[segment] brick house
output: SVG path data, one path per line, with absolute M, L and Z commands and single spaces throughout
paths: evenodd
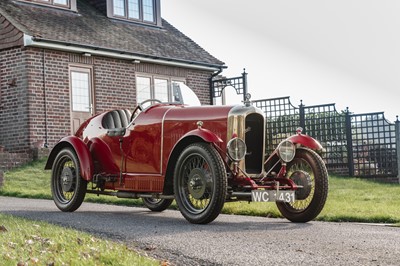
M 19 157 L 31 158 L 34 151 L 43 147 L 52 147 L 61 137 L 71 134 L 83 120 L 96 113 L 115 108 L 133 108 L 137 102 L 160 93 L 168 96 L 172 81 L 184 82 L 195 90 L 204 105 L 211 103 L 210 90 L 210 79 L 223 68 L 225 64 L 211 55 L 161 17 L 160 0 L 0 0 L 0 148 Z M 148 87 L 156 83 L 157 92 Z

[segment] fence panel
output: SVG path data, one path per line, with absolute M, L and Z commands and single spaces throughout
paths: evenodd
M 349 110 L 339 113 L 333 104 L 305 106 L 301 103 L 299 107 L 295 107 L 290 101 L 289 97 L 277 98 L 252 101 L 254 104 L 265 112 L 267 120 L 266 129 L 266 151 L 270 154 L 280 141 L 295 133 L 297 127 L 303 127 L 303 132 L 320 141 L 325 149 L 323 157 L 329 171 L 338 175 L 368 177 L 394 177 L 396 181 L 399 172 L 398 147 L 396 136 L 398 123 L 394 124 L 388 122 L 384 117 L 384 113 L 356 114 L 350 114 Z
M 349 175 L 348 145 L 346 135 L 346 120 L 345 113 L 340 113 L 336 111 L 335 104 L 325 104 L 327 105 L 306 106 L 302 105 L 300 106 L 304 111 L 304 115 L 302 119 L 304 119 L 304 132 L 316 139 L 321 143 L 325 150 L 323 154 L 323 158 L 330 173 L 334 173 L 340 175 Z
M 351 119 L 352 139 L 353 156 L 354 170 L 354 176 L 375 177 L 390 177 L 397 176 L 398 171 L 397 158 L 396 135 L 396 125 L 388 122 L 385 118 L 383 112 L 378 113 L 360 114 L 349 115 Z
M 277 144 L 288 137 L 296 132 L 296 130 L 300 125 L 300 121 L 299 108 L 292 105 L 290 101 L 289 97 L 283 97 L 279 98 L 268 99 L 253 101 L 257 107 L 264 111 L 266 115 L 266 152 L 270 153 L 276 148 Z

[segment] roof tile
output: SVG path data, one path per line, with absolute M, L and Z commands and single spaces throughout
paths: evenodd
M 181 60 L 213 65 L 222 66 L 224 63 L 207 52 L 196 43 L 166 21 L 162 19 L 162 28 L 148 26 L 109 18 L 85 0 L 78 0 L 78 13 L 66 10 L 10 0 L 2 0 L 0 3 L 0 14 L 4 16 L 20 30 L 27 34 L 41 39 L 73 44 L 89 46 L 96 48 L 108 49 L 120 52 L 132 53 L 152 57 L 168 58 L 172 60 Z

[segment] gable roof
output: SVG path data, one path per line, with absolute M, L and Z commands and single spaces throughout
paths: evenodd
M 157 63 L 190 65 L 213 69 L 218 69 L 225 67 L 223 62 L 214 57 L 189 38 L 163 19 L 161 28 L 139 25 L 134 23 L 116 20 L 107 17 L 93 6 L 89 4 L 87 0 L 79 0 L 77 4 L 78 12 L 37 5 L 28 3 L 9 0 L 0 0 L 0 13 L 18 29 L 25 34 L 25 45 L 43 47 L 80 52 L 90 52 L 101 55 L 118 56 Z

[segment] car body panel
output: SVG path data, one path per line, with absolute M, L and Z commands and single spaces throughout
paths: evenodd
M 94 174 L 106 173 L 110 175 L 117 175 L 122 171 L 123 181 L 116 184 L 106 186 L 106 188 L 119 190 L 161 192 L 164 186 L 164 179 L 169 157 L 178 143 L 187 137 L 195 136 L 206 142 L 220 143 L 221 148 L 226 149 L 222 144 L 227 134 L 227 116 L 233 106 L 191 107 L 182 105 L 156 104 L 140 113 L 127 128 L 124 137 L 107 135 L 108 130 L 101 125 L 104 114 L 96 115 L 86 123 L 77 131 L 76 138 L 83 139 L 82 143 L 86 143 L 89 149 L 94 166 Z M 201 127 L 197 124 L 201 121 Z

